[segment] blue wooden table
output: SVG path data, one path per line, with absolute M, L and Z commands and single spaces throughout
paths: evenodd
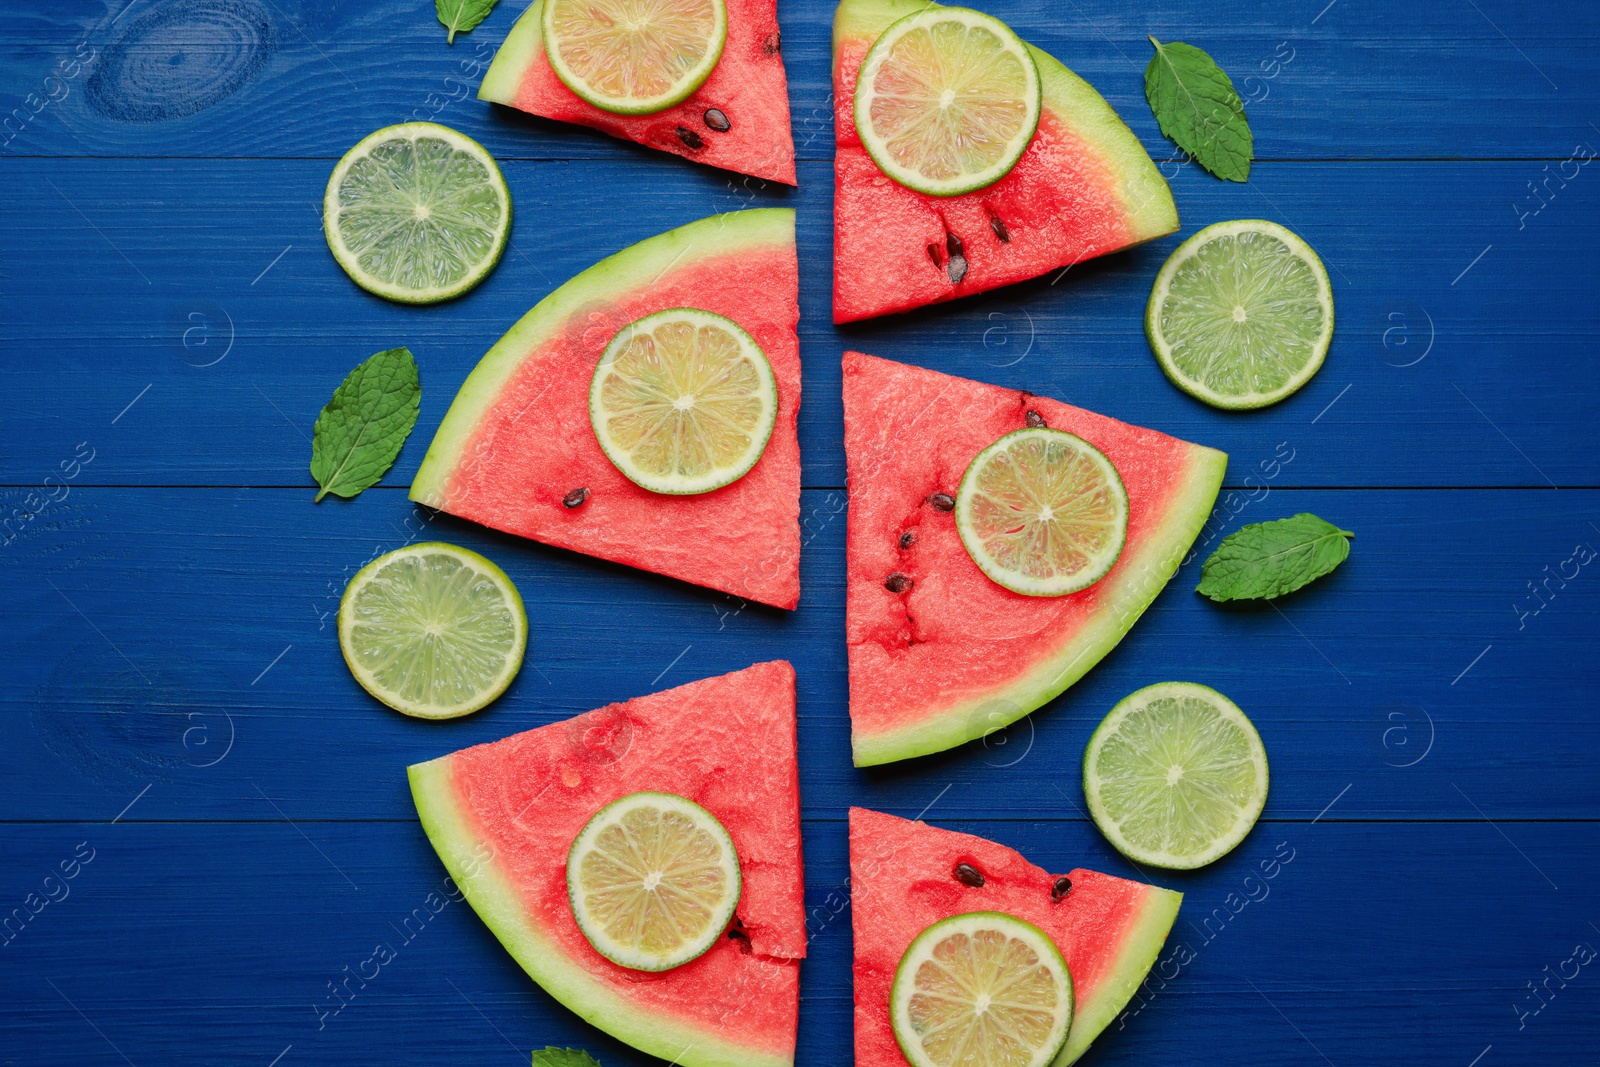
M 519 1064 L 545 1043 L 588 1047 L 607 1067 L 652 1062 L 587 1027 L 531 983 L 464 904 L 452 904 L 408 936 L 396 930 L 445 879 L 409 804 L 404 765 L 644 692 L 783 656 L 798 667 L 811 954 L 804 968 L 800 1065 L 849 1062 L 851 1005 L 845 809 L 856 803 L 996 838 L 1053 870 L 1082 865 L 1135 876 L 1084 818 L 1076 768 L 1089 730 L 1120 695 L 1162 678 L 1201 680 L 1230 694 L 1257 722 L 1272 759 L 1273 789 L 1261 825 L 1236 853 L 1203 871 L 1160 879 L 1187 894 L 1166 967 L 1084 1063 L 1559 1065 L 1600 1062 L 1600 654 L 1600 476 L 1594 330 L 1600 246 L 1600 9 L 1591 3 L 1172 0 L 996 0 L 986 6 L 1099 87 L 1160 161 L 1174 158 L 1141 96 L 1148 34 L 1203 45 L 1232 73 L 1247 101 L 1260 160 L 1244 186 L 1168 161 L 1183 233 L 1068 273 L 891 321 L 829 326 L 831 190 L 827 0 L 784 0 L 781 15 L 799 158 L 800 189 L 774 188 L 475 101 L 475 85 L 520 8 L 511 0 L 448 48 L 427 0 L 8 0 L 0 28 L 0 356 L 4 361 L 0 663 L 0 916 L 24 915 L 0 936 L 0 1064 Z M 846 347 L 1052 396 L 1228 450 L 1232 465 L 1205 546 L 1240 524 L 1311 510 L 1358 533 L 1350 561 L 1330 578 L 1264 611 L 1221 610 L 1194 595 L 1194 558 L 1124 643 L 1066 696 L 986 743 L 865 774 L 849 766 L 842 609 L 845 511 L 838 359 Z M 804 602 L 792 615 L 496 534 L 410 506 L 404 488 L 460 381 L 502 330 L 555 285 L 608 253 L 680 223 L 749 204 L 797 207 L 802 261 Z M 1142 337 L 1141 310 L 1156 268 L 1181 237 L 1222 218 L 1278 219 L 1308 238 L 1330 266 L 1340 322 L 1325 369 L 1300 395 L 1262 413 L 1229 416 L 1194 403 L 1164 381 Z M 475 136 L 500 159 L 517 205 L 510 253 L 485 285 L 455 304 L 415 310 L 365 296 L 334 265 L 320 234 L 320 194 L 334 160 L 372 128 L 429 117 Z M 485 551 L 515 578 L 530 609 L 530 655 L 508 696 L 468 721 L 428 725 L 378 707 L 344 670 L 330 618 L 348 576 L 375 553 L 424 537 Z M 385 484 L 350 502 L 311 503 L 308 433 L 321 404 L 360 358 L 404 343 L 418 356 L 424 387 L 420 425 Z M 399 954 L 341 1010 L 329 991 L 381 941 Z M 1292 857 L 1262 891 L 1243 876 L 1271 855 Z

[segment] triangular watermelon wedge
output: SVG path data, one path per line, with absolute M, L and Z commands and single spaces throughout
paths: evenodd
M 802 383 L 798 339 L 798 280 L 793 209 L 760 209 L 710 217 L 633 245 L 581 273 L 544 298 L 489 351 L 464 383 L 432 442 L 409 491 L 412 500 L 510 533 L 654 572 L 778 607 L 794 608 L 798 601 L 800 459 L 795 427 Z M 684 306 L 705 309 L 731 318 L 757 339 L 771 363 L 780 395 L 776 424 L 762 457 L 746 475 L 722 489 L 691 496 L 669 496 L 642 489 L 621 473 L 602 452 L 590 424 L 588 387 L 605 345 L 628 322 L 659 310 Z
M 727 0 L 727 38 L 721 58 L 705 82 L 684 102 L 650 115 L 623 115 L 605 111 L 580 98 L 560 80 L 548 62 L 542 36 L 542 0 L 536 0 L 520 18 L 500 48 L 480 88 L 479 98 L 543 117 L 593 127 L 616 137 L 717 167 L 794 186 L 796 179 L 786 75 L 781 53 L 776 0 Z
M 938 5 L 922 0 L 842 0 L 836 11 L 833 34 L 836 154 L 834 322 L 847 322 L 907 310 L 1022 281 L 1176 231 L 1180 223 L 1169 188 L 1135 136 L 1094 88 L 1045 52 L 1031 48 L 1041 78 L 1043 107 L 1035 139 L 1009 174 L 988 188 L 955 197 L 932 197 L 899 185 L 880 170 L 860 142 L 852 115 L 857 71 L 869 47 L 889 25 L 906 15 Z
M 904 1067 L 905 1061 L 894 1036 L 889 1015 L 890 990 L 900 958 L 917 934 L 938 920 L 973 911 L 999 911 L 1033 923 L 1053 939 L 1064 955 L 1073 979 L 1075 1010 L 1066 1045 L 1053 1063 L 1057 1067 L 1073 1063 L 1126 1005 L 1157 958 L 1183 899 L 1180 893 L 1092 871 L 1075 869 L 1064 876 L 1047 873 L 1008 848 L 980 837 L 945 830 L 861 808 L 850 809 L 851 902 L 854 943 L 855 1067 Z M 982 876 L 982 886 L 968 885 L 954 877 L 955 865 L 965 863 Z
M 1114 647 L 1174 574 L 1213 506 L 1226 466 L 1226 454 L 1048 399 L 847 351 L 843 358 L 843 392 L 849 500 L 847 547 L 847 629 L 853 757 L 858 766 L 884 763 L 951 748 L 1006 726 L 1063 692 Z M 1116 467 L 1129 495 L 1130 517 L 1125 547 L 1109 575 L 1079 593 L 1054 598 L 1019 595 L 989 580 L 966 553 L 952 515 L 929 500 L 938 493 L 954 497 L 965 470 L 976 454 L 1004 434 L 1024 427 L 1031 409 L 1050 427 L 1078 435 L 1102 450 Z M 910 580 L 885 584 L 893 573 Z
M 413 795 L 426 834 L 466 898 L 519 964 L 554 997 L 595 1026 L 644 1051 L 687 1067 L 786 1067 L 793 1062 L 798 1016 L 798 961 L 806 955 L 793 670 L 787 662 L 775 661 L 610 706 L 408 768 Z M 569 847 L 587 821 L 606 803 L 644 789 L 675 793 L 697 802 L 718 818 L 735 842 L 743 877 L 742 895 L 731 932 L 700 958 L 669 971 L 652 973 L 621 968 L 595 951 L 576 925 L 568 900 L 565 867 Z

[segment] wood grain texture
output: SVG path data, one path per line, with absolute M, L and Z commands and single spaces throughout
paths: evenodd
M 20 16 L 0 43 L 0 100 L 32 112 L 27 94 L 54 101 L 3 149 L 13 155 L 338 156 L 370 129 L 407 119 L 435 117 L 482 141 L 497 157 L 649 159 L 665 171 L 690 167 L 596 133 L 491 108 L 474 99 L 483 69 L 525 4 L 505 0 L 479 28 L 449 48 L 426 0 L 334 4 L 323 0 L 217 0 L 209 9 L 232 13 L 220 31 L 192 13 L 159 31 L 148 30 L 150 14 L 167 6 L 139 0 L 118 20 L 127 0 L 67 0 Z M 1566 158 L 1576 143 L 1600 144 L 1591 122 L 1600 110 L 1600 91 L 1587 58 L 1600 41 L 1600 12 L 1583 3 L 1540 8 L 1504 0 L 1394 6 L 1344 1 L 1291 7 L 1235 0 L 1205 5 L 1179 0 L 1133 6 L 1083 0 L 1000 0 L 988 9 L 1095 85 L 1159 158 L 1176 156 L 1144 104 L 1142 74 L 1151 52 L 1144 35 L 1189 41 L 1209 50 L 1237 82 L 1252 120 L 1260 158 Z M 799 157 L 831 159 L 828 47 L 832 4 L 785 2 L 779 12 Z M 90 53 L 141 57 L 91 86 L 92 71 L 43 87 L 81 42 Z M 188 115 L 196 88 L 215 101 Z
M 589 1047 L 607 1067 L 653 1063 L 589 1028 L 530 983 L 463 903 L 428 912 L 445 881 L 404 790 L 404 765 L 631 696 L 781 656 L 797 665 L 811 953 L 803 976 L 801 1067 L 848 1063 L 851 1000 L 845 810 L 859 803 L 996 838 L 1053 870 L 1082 865 L 1139 878 L 1082 816 L 1078 760 L 1091 727 L 1127 691 L 1169 677 L 1214 683 L 1253 716 L 1267 744 L 1274 782 L 1263 822 L 1237 852 L 1202 872 L 1156 879 L 1188 894 L 1160 972 L 1084 1064 L 1579 1064 L 1600 1044 L 1600 971 L 1571 963 L 1577 944 L 1600 947 L 1600 779 L 1596 775 L 1600 571 L 1576 546 L 1600 546 L 1599 388 L 1591 341 L 1600 223 L 1600 144 L 1600 7 L 1488 0 L 1419 4 L 999 0 L 986 6 L 1090 79 L 1160 160 L 1173 156 L 1141 96 L 1148 33 L 1206 47 L 1241 87 L 1262 158 L 1243 187 L 1167 162 L 1184 228 L 1160 243 L 972 300 L 839 331 L 829 325 L 832 193 L 827 0 L 784 0 L 781 9 L 801 186 L 789 193 L 472 99 L 480 73 L 522 6 L 509 0 L 450 48 L 427 0 L 64 0 L 9 12 L 0 30 L 0 143 L 7 209 L 0 231 L 0 601 L 7 606 L 0 646 L 0 1064 L 522 1063 L 545 1043 Z M 1229 451 L 1228 484 L 1201 551 L 1241 524 L 1311 510 L 1358 533 L 1339 571 L 1271 608 L 1220 608 L 1195 595 L 1197 555 L 1114 653 L 1061 699 L 986 743 L 866 773 L 850 768 L 842 628 L 844 504 L 838 357 L 846 347 L 1059 398 Z M 802 607 L 785 614 L 413 509 L 403 491 L 456 388 L 487 347 L 538 298 L 607 253 L 714 211 L 773 204 L 798 208 L 802 277 Z M 1227 416 L 1190 401 L 1162 378 L 1141 331 L 1154 271 L 1181 237 L 1222 218 L 1278 220 L 1303 234 L 1328 261 L 1339 319 L 1326 369 L 1296 398 L 1261 413 Z M 479 290 L 442 308 L 400 308 L 357 291 L 325 251 L 318 205 L 332 162 L 373 127 L 428 116 L 462 129 L 501 158 L 518 212 L 507 258 Z M 531 653 L 505 699 L 461 723 L 416 723 L 376 705 L 343 669 L 330 621 L 347 578 L 374 554 L 425 537 L 482 550 L 515 578 L 530 609 Z M 424 389 L 420 425 L 383 487 L 313 506 L 308 439 L 316 413 L 359 359 L 401 343 L 417 353 Z M 342 1008 L 332 992 L 382 941 L 399 953 Z M 1268 881 L 1259 865 L 1284 847 L 1295 857 Z
M 798 207 L 804 380 L 799 430 L 806 486 L 843 486 L 838 356 L 847 347 L 1054 397 L 1230 452 L 1235 485 L 1286 442 L 1296 456 L 1277 481 L 1287 485 L 1600 485 L 1600 462 L 1572 436 L 1600 422 L 1600 386 L 1585 339 L 1600 261 L 1574 251 L 1600 242 L 1600 173 L 1586 171 L 1520 231 L 1508 201 L 1539 168 L 1525 163 L 1261 164 L 1244 187 L 1185 170 L 1176 181 L 1183 233 L 1067 272 L 914 314 L 840 328 L 830 325 L 831 175 L 825 164 L 803 166 L 799 193 L 757 193 L 712 174 L 646 161 L 506 164 L 517 212 L 509 252 L 477 291 L 445 307 L 405 308 L 360 292 L 336 266 L 322 238 L 318 205 L 330 166 L 320 161 L 26 161 L 11 163 L 11 187 L 32 209 L 0 234 L 0 338 L 19 355 L 9 376 L 9 446 L 0 457 L 0 483 L 34 484 L 86 439 L 101 447 L 88 477 L 99 484 L 309 484 L 307 437 L 316 414 L 350 367 L 378 349 L 407 344 L 419 359 L 424 393 L 418 429 L 390 477 L 400 482 L 413 473 L 456 389 L 487 348 L 536 301 L 579 270 L 631 243 L 719 210 L 790 204 Z M 1241 417 L 1205 407 L 1165 381 L 1143 335 L 1142 316 L 1155 270 L 1181 238 L 1214 221 L 1243 215 L 1280 219 L 1299 231 L 1328 261 L 1339 323 L 1325 369 L 1293 399 Z M 591 194 L 599 186 L 631 201 L 625 214 L 605 209 Z
M 780 656 L 797 665 L 807 815 L 839 815 L 845 801 L 913 810 L 948 786 L 939 808 L 950 817 L 1023 816 L 1082 819 L 1078 764 L 1090 730 L 1123 694 L 1174 677 L 1209 683 L 1235 699 L 1260 727 L 1273 763 L 1272 818 L 1312 819 L 1347 785 L 1337 815 L 1384 820 L 1480 818 L 1590 817 L 1600 806 L 1600 780 L 1587 769 L 1600 737 L 1591 696 L 1600 685 L 1600 667 L 1589 654 L 1600 587 L 1599 558 L 1562 588 L 1558 573 L 1579 542 L 1599 547 L 1600 492 L 1269 490 L 1264 498 L 1226 497 L 1202 552 L 1240 524 L 1312 510 L 1356 532 L 1351 558 L 1334 574 L 1273 606 L 1221 607 L 1194 593 L 1202 557 L 1192 558 L 1116 652 L 1043 712 L 956 752 L 861 773 L 850 766 L 842 631 L 844 494 L 831 490 L 803 494 L 802 607 L 792 614 L 489 531 L 442 514 L 431 521 L 395 490 L 372 489 L 354 501 L 311 504 L 311 490 L 79 489 L 12 546 L 0 593 L 16 612 L 8 639 L 16 666 L 0 700 L 0 808 L 13 818 L 99 818 L 154 781 L 138 817 L 172 819 L 271 818 L 251 782 L 273 782 L 293 819 L 408 818 L 403 766 L 622 699 Z M 445 540 L 485 552 L 517 582 L 530 614 L 530 651 L 507 696 L 485 712 L 447 725 L 407 720 L 365 696 L 342 664 L 331 616 L 348 577 L 372 556 L 410 539 Z M 1554 576 L 1543 611 L 1526 585 Z

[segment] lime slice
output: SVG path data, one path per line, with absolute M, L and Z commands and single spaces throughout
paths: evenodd
M 409 716 L 432 719 L 454 718 L 479 710 L 500 695 L 520 669 L 527 639 L 527 621 L 522 601 L 512 581 L 492 562 L 469 550 L 437 542 L 408 546 L 379 557 L 360 570 L 345 589 L 337 618 L 343 657 L 358 682 L 378 700 Z
M 976 912 L 951 917 L 929 926 L 911 943 L 898 966 L 891 993 L 890 1015 L 895 1036 L 907 1061 L 914 1067 L 1040 1067 L 1051 1062 L 1066 1041 L 1072 1017 L 1074 996 L 1071 976 L 1060 950 L 1044 932 L 1027 922 L 998 912 Z
M 721 58 L 727 35 L 727 14 L 724 0 L 545 0 L 542 29 L 546 53 L 552 68 L 563 83 L 584 100 L 603 110 L 623 114 L 647 114 L 661 111 L 686 99 L 704 82 Z
M 378 130 L 354 146 L 335 167 L 325 192 L 324 223 L 326 239 L 338 263 L 359 286 L 377 295 L 404 303 L 432 303 L 456 297 L 477 285 L 498 263 L 507 242 L 513 212 L 509 192 L 494 158 L 475 141 L 445 126 L 415 121 Z
M 637 319 L 618 332 L 603 353 L 591 382 L 589 403 L 592 426 L 602 449 L 623 474 L 645 489 L 664 494 L 699 494 L 730 484 L 748 472 L 760 458 L 775 425 L 778 400 L 773 371 L 762 349 L 744 329 L 721 315 L 693 308 L 672 308 Z
M 1084 756 L 1084 789 L 1090 812 L 1101 831 L 1120 852 L 1137 862 L 1172 869 L 1191 869 L 1213 862 L 1237 846 L 1250 831 L 1265 804 L 1269 777 L 1265 750 L 1255 728 L 1235 704 L 1208 686 L 1184 682 L 1165 682 L 1146 687 L 1120 700 L 1093 733 Z
M 969 465 L 958 490 L 955 513 L 958 532 L 969 555 L 992 580 L 1012 591 L 1031 596 L 1059 596 L 1085 589 L 1109 573 L 1122 549 L 1126 536 L 1129 506 L 1122 480 L 1108 458 L 1085 440 L 1065 432 L 1037 426 L 1006 434 L 979 454 Z
M 1206 403 L 1225 409 L 1253 409 L 1273 404 L 1300 389 L 1321 367 L 1332 336 L 1334 314 L 1330 282 L 1321 260 L 1306 242 L 1284 227 L 1264 220 L 1240 220 L 1214 224 L 1199 231 L 1175 250 L 1158 273 L 1146 311 L 1146 334 L 1164 372 L 1178 387 Z
M 619 965 L 637 970 L 664 971 L 685 964 L 706 952 L 728 927 L 741 894 L 742 882 L 735 845 L 720 822 L 707 810 L 682 796 L 656 792 L 637 792 L 610 803 L 589 820 L 570 848 L 566 871 L 569 898 L 578 927 L 597 951 Z
M 1003 23 L 988 15 L 967 8 L 931 6 L 889 25 L 872 46 L 860 66 L 854 99 L 854 121 L 863 144 L 878 166 L 898 183 L 933 196 L 954 196 L 990 186 L 1010 172 L 1033 138 L 1041 114 L 1041 87 L 1037 67 L 1026 45 Z

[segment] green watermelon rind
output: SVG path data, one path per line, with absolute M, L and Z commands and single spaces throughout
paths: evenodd
M 449 756 L 408 767 L 411 791 L 423 828 L 458 888 L 492 932 L 535 982 L 578 1016 L 629 1045 L 683 1067 L 792 1067 L 792 1059 L 733 1044 L 714 1034 L 645 1008 L 612 989 L 570 958 L 565 950 L 530 922 L 517 888 L 495 867 L 488 842 L 474 830 L 458 802 Z
M 571 278 L 536 304 L 485 355 L 464 382 L 433 439 L 411 486 L 409 498 L 428 507 L 448 509 L 448 489 L 473 433 L 525 361 L 536 356 L 540 345 L 563 328 L 572 314 L 587 307 L 612 302 L 652 284 L 673 267 L 711 255 L 727 255 L 751 248 L 794 247 L 795 210 L 791 208 L 762 208 L 710 216 L 629 246 Z
M 1086 143 L 1091 144 L 1115 172 L 1132 245 L 1177 232 L 1180 223 L 1171 190 L 1136 135 L 1097 90 L 1054 57 L 1029 43 L 1041 80 L 1042 108 Z M 844 41 L 859 39 L 870 45 L 889 26 L 904 16 L 940 5 L 923 0 L 841 0 L 835 16 L 832 41 L 835 67 Z
M 1138 918 L 1122 937 L 1115 963 L 1097 986 L 1092 996 L 1078 1001 L 1065 1045 L 1052 1063 L 1052 1067 L 1067 1067 L 1081 1056 L 1130 1001 L 1157 960 L 1177 916 L 1183 897 L 1181 893 L 1152 886 Z
M 514 105 L 524 77 L 538 54 L 543 51 L 542 28 L 543 0 L 535 0 L 518 19 L 497 52 L 480 86 L 478 98 L 487 102 Z
M 952 704 L 931 716 L 894 730 L 874 734 L 852 733 L 852 753 L 855 766 L 878 765 L 947 750 L 1002 728 L 1044 705 L 1071 686 L 1117 645 L 1171 579 L 1212 511 L 1227 466 L 1226 453 L 1193 444 L 1182 484 L 1173 494 L 1161 519 L 1144 541 L 1124 548 L 1124 557 L 1097 593 L 1106 601 L 1090 620 L 1063 640 L 1062 645 L 1015 680 Z

